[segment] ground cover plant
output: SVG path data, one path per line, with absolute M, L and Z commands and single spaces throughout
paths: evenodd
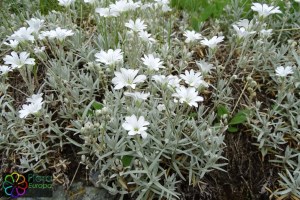
M 134 1 L 130 0 L 104 1 L 97 0 L 9 1 L 4 0 L 1 5 L 7 8 L 7 12 L 1 12 L 0 31 L 1 44 L 0 79 L 0 147 L 1 173 L 17 170 L 21 172 L 52 173 L 55 184 L 63 184 L 67 190 L 75 178 L 83 180 L 88 184 L 104 188 L 119 199 L 262 199 L 267 198 L 300 199 L 300 170 L 299 137 L 300 111 L 299 90 L 300 84 L 299 1 L 220 1 L 216 4 L 205 1 L 182 1 L 154 0 Z

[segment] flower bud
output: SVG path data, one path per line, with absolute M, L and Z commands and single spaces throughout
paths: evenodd
M 86 156 L 85 155 L 81 155 L 81 162 L 84 163 L 86 162 Z

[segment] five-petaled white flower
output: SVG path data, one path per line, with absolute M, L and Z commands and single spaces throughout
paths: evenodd
M 8 66 L 4 65 L 0 65 L 0 69 L 1 75 L 3 75 L 9 72 L 10 71 L 12 71 L 12 68 Z
M 237 35 L 239 38 L 243 38 L 253 34 L 257 32 L 255 31 L 250 31 L 248 30 L 244 27 L 238 27 L 238 26 L 234 24 L 235 25 L 232 25 L 237 34 Z
M 150 54 L 148 55 L 144 55 L 144 57 L 140 59 L 142 60 L 144 65 L 148 67 L 150 70 L 154 70 L 157 71 L 161 68 L 166 68 L 163 65 L 162 61 L 158 58 L 156 58 L 152 55 L 154 54 Z
M 214 64 L 210 64 L 204 61 L 204 60 L 200 60 L 196 62 L 196 65 L 200 68 L 201 72 L 206 73 L 211 73 L 211 69 L 212 70 L 216 68 L 212 65 Z
M 142 9 L 140 10 L 145 10 L 151 8 L 153 8 L 153 5 L 155 4 L 151 3 L 145 3 L 143 4 L 142 4 L 140 8 Z
M 45 51 L 45 46 L 41 46 L 43 47 L 36 47 L 34 48 L 34 52 L 37 54 L 41 53 Z
M 275 71 L 276 71 L 276 75 L 281 77 L 285 77 L 290 74 L 293 74 L 293 70 L 291 66 L 283 67 L 284 66 L 280 66 L 278 67 L 277 67 Z
M 9 65 L 11 65 L 12 70 L 13 69 L 17 68 L 21 68 L 23 66 L 27 64 L 28 65 L 34 65 L 35 63 L 35 59 L 31 58 L 27 58 L 29 57 L 29 53 L 25 52 L 21 52 L 19 56 L 15 51 L 11 52 L 11 55 L 6 55 L 3 60 L 5 61 L 4 64 Z
M 163 6 L 162 4 L 162 10 L 163 12 L 167 12 L 172 11 L 171 7 L 168 5 L 164 4 Z
M 86 3 L 92 4 L 95 3 L 96 0 L 84 0 L 85 4 Z
M 164 85 L 166 84 L 168 87 L 175 88 L 180 86 L 180 83 L 181 79 L 177 77 L 179 76 L 170 75 L 166 77 L 167 76 L 161 75 L 155 75 L 152 77 L 152 81 L 153 80 L 158 83 Z
M 109 8 L 113 11 L 112 12 L 116 13 L 120 13 L 125 12 L 129 10 L 129 5 L 127 1 L 128 0 L 118 0 L 120 1 L 116 1 L 114 4 L 110 4 Z
M 59 5 L 63 6 L 68 7 L 76 1 L 74 0 L 58 0 L 59 4 Z
M 142 4 L 141 1 L 133 2 L 133 0 L 128 0 L 128 4 L 129 10 L 136 10 L 136 9 L 141 7 Z
M 44 31 L 40 34 L 39 38 L 42 39 L 46 37 L 50 38 L 51 39 L 58 39 L 59 41 L 63 41 L 66 37 L 74 35 L 73 31 L 71 30 L 63 29 L 59 27 L 58 27 L 54 30 L 48 31 Z
M 37 113 L 42 107 L 43 102 L 43 98 L 42 97 L 43 93 L 39 94 L 34 94 L 29 98 L 27 98 L 27 103 L 30 103 L 28 104 L 24 104 L 19 112 L 19 117 L 22 118 L 26 118 L 28 115 Z
M 26 20 L 26 21 L 28 24 L 30 29 L 32 29 L 32 31 L 36 33 L 42 28 L 44 22 L 45 21 L 37 18 L 31 18 L 30 20 Z
M 161 7 L 161 8 L 163 12 L 167 12 L 173 10 L 169 7 L 168 3 L 169 5 L 169 0 L 157 0 L 155 4 L 154 2 L 154 6 L 157 10 L 157 8 Z
M 114 49 L 110 49 L 106 52 L 102 50 L 98 53 L 95 54 L 96 60 L 97 61 L 103 63 L 107 65 L 113 65 L 119 62 L 123 62 L 123 53 L 120 49 L 112 50 Z
M 261 17 L 266 17 L 271 14 L 279 13 L 283 13 L 279 10 L 279 7 L 269 6 L 267 4 L 253 3 L 252 4 L 251 9 L 254 11 L 258 12 L 258 15 Z
M 14 40 L 9 40 L 8 42 L 4 42 L 4 44 L 9 46 L 14 49 L 15 48 L 18 46 L 19 42 L 20 41 Z
M 202 39 L 202 35 L 200 33 L 196 33 L 193 29 L 192 31 L 187 30 L 184 32 L 184 36 L 186 37 L 185 43 L 187 43 L 194 42 L 194 41 Z
M 254 25 L 254 20 L 249 21 L 248 19 L 242 19 L 240 20 L 234 24 L 239 27 L 243 27 L 247 30 L 249 31 L 252 30 L 255 24 Z
M 206 38 L 205 37 L 202 41 L 201 39 L 201 44 L 209 47 L 210 48 L 214 49 L 217 45 L 219 43 L 223 41 L 224 37 L 225 36 L 219 36 L 221 37 L 215 36 L 213 37 L 209 40 Z
M 147 100 L 147 99 L 150 95 L 150 94 L 148 91 L 147 93 L 141 92 L 132 92 L 134 93 L 128 92 L 124 92 L 124 95 L 127 96 L 131 97 L 135 100 Z
M 120 13 L 125 12 L 130 10 L 134 10 L 138 8 L 139 6 L 140 8 L 141 3 L 139 2 L 134 2 L 131 0 L 118 0 L 120 1 L 116 1 L 114 4 L 110 4 L 109 8 L 110 8 L 112 12 L 116 13 Z
M 115 17 L 119 16 L 119 13 L 112 10 L 113 9 L 107 8 L 96 8 L 95 12 L 96 11 L 100 16 L 107 18 L 105 17 Z
M 158 112 L 159 110 L 160 112 L 166 110 L 166 106 L 164 104 L 161 104 L 157 105 Z
M 142 136 L 143 139 L 147 138 L 147 131 L 146 133 L 147 127 L 145 126 L 148 126 L 150 124 L 147 120 L 146 122 L 143 116 L 138 117 L 140 118 L 139 119 L 134 115 L 126 117 L 125 116 L 125 121 L 122 125 L 123 128 L 128 131 L 128 135 L 132 136 L 137 134 Z
M 208 87 L 208 85 L 203 79 L 200 72 L 195 73 L 193 69 L 189 70 L 191 71 L 186 70 L 185 73 L 186 74 L 181 74 L 180 76 L 189 86 L 197 88 L 202 85 L 205 87 Z
M 33 31 L 30 27 L 26 28 L 27 27 L 21 27 L 21 28 L 13 33 L 9 38 L 9 39 L 13 39 L 19 41 L 17 42 L 29 41 L 34 42 L 34 39 L 35 41 L 33 34 L 32 36 Z
M 130 22 L 125 23 L 125 26 L 131 29 L 132 31 L 136 32 L 145 31 L 143 30 L 147 28 L 147 25 L 144 24 L 144 21 L 139 18 L 138 17 L 135 21 L 131 20 L 128 21 Z
M 114 72 L 115 76 L 112 80 L 112 82 L 115 86 L 114 89 L 120 89 L 124 87 L 128 87 L 128 86 L 134 89 L 135 89 L 136 85 L 136 83 L 141 83 L 145 81 L 146 77 L 145 75 L 139 75 L 137 76 L 139 70 L 137 70 L 121 68 L 120 71 L 121 72 Z
M 265 30 L 267 29 L 262 29 L 260 32 L 261 36 L 264 37 L 270 37 L 272 35 L 272 31 L 274 30 L 270 29 Z
M 150 36 L 152 35 L 150 34 L 146 31 L 140 31 L 138 35 L 141 40 L 150 44 L 154 43 L 156 40 Z
M 175 98 L 178 98 L 180 103 L 186 103 L 190 106 L 193 106 L 198 107 L 197 101 L 198 102 L 200 102 L 204 100 L 203 97 L 199 96 L 198 97 L 198 93 L 194 87 L 190 87 L 188 88 L 181 86 L 178 88 L 176 88 L 176 93 L 172 94 L 173 97 L 175 97 L 174 102 L 178 102 L 179 101 Z
M 155 0 L 155 2 L 156 2 L 160 5 L 168 5 L 170 3 L 169 0 Z

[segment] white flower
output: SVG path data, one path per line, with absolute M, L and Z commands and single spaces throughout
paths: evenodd
M 203 87 L 208 87 L 208 85 L 203 79 L 201 75 L 201 73 L 197 72 L 196 74 L 192 68 L 190 71 L 186 70 L 185 73 L 186 74 L 181 74 L 180 76 L 189 86 L 197 88 L 201 85 L 205 86 Z
M 193 42 L 197 40 L 202 39 L 202 35 L 200 33 L 196 33 L 193 29 L 192 31 L 187 30 L 184 32 L 184 36 L 186 37 L 185 43 L 188 43 Z
M 107 17 L 115 17 L 119 16 L 119 13 L 115 11 L 111 10 L 113 9 L 107 8 L 96 8 L 96 12 L 101 16 L 106 18 Z
M 19 42 L 20 41 L 14 40 L 9 40 L 8 42 L 4 42 L 4 44 L 11 47 L 12 48 L 16 48 L 18 46 Z
M 156 0 L 154 1 L 158 3 L 156 4 L 163 5 L 168 5 L 169 4 L 169 0 Z
M 274 30 L 270 29 L 265 30 L 267 29 L 262 29 L 260 32 L 261 36 L 264 37 L 270 37 L 272 35 L 272 31 Z
M 268 15 L 278 13 L 282 13 L 279 9 L 279 7 L 269 6 L 267 4 L 253 3 L 251 7 L 252 10 L 258 12 L 258 15 L 263 17 L 267 17 Z
M 255 33 L 257 32 L 254 31 L 249 31 L 244 27 L 239 27 L 236 25 L 232 25 L 237 34 L 238 37 L 241 38 L 246 37 Z
M 201 72 L 206 73 L 211 73 L 211 69 L 212 70 L 216 68 L 212 65 L 214 64 L 210 64 L 204 61 L 204 60 L 200 60 L 196 62 L 196 65 L 200 68 Z
M 178 88 L 176 88 L 176 93 L 172 94 L 173 97 L 175 97 L 174 102 L 178 102 L 179 101 L 175 98 L 178 98 L 180 103 L 186 103 L 190 106 L 193 106 L 198 107 L 198 106 L 197 102 L 205 100 L 202 98 L 204 97 L 199 96 L 195 88 L 193 87 L 191 87 L 187 88 L 182 86 Z
M 151 34 L 147 34 L 149 33 L 146 31 L 140 31 L 138 34 L 142 41 L 143 40 L 145 42 L 149 43 L 150 44 L 154 43 L 156 40 L 153 38 L 151 38 Z
M 45 51 L 45 46 L 41 46 L 43 47 L 36 47 L 34 48 L 34 52 L 37 54 L 41 53 Z
M 128 0 L 128 4 L 129 10 L 135 10 L 140 7 L 141 7 L 142 3 L 140 1 L 134 2 L 132 0 Z
M 58 0 L 59 4 L 59 5 L 63 6 L 68 7 L 73 3 L 76 1 L 74 0 Z
M 166 68 L 163 65 L 162 61 L 158 58 L 156 58 L 151 54 L 147 55 L 143 55 L 145 56 L 142 58 L 141 58 L 143 62 L 143 64 L 149 68 L 151 70 L 153 70 L 158 71 L 160 67 L 161 68 Z
M 180 80 L 177 76 L 171 75 L 167 76 L 167 77 L 163 75 L 155 75 L 152 77 L 152 81 L 153 80 L 158 83 L 164 85 L 166 84 L 168 87 L 175 88 L 180 86 L 180 84 L 179 84 L 181 80 L 181 78 Z
M 276 75 L 281 77 L 285 77 L 290 74 L 293 74 L 293 70 L 292 67 L 288 66 L 284 68 L 283 66 L 278 66 L 280 67 L 277 67 L 275 71 L 276 71 Z
M 181 80 L 181 79 L 177 77 L 179 76 L 170 75 L 168 77 L 167 75 L 168 83 L 168 87 L 170 87 L 174 88 L 179 87 L 180 84 L 179 84 Z
M 125 116 L 125 121 L 122 125 L 123 128 L 128 131 L 128 135 L 137 135 L 137 134 L 141 135 L 144 140 L 147 136 L 147 131 L 146 133 L 147 127 L 144 126 L 148 126 L 150 123 L 146 121 L 145 120 L 143 116 L 140 116 L 139 119 L 134 115 L 126 117 Z
M 58 39 L 59 41 L 63 41 L 66 37 L 74 35 L 73 31 L 72 30 L 62 29 L 59 27 L 58 26 L 55 30 L 47 31 L 43 31 L 39 36 L 40 39 L 42 39 L 46 37 L 47 37 L 51 39 Z
M 168 12 L 173 10 L 171 9 L 170 6 L 164 4 L 163 6 L 162 4 L 162 11 L 164 12 Z
M 141 4 L 141 9 L 144 10 L 148 9 L 149 8 L 153 8 L 153 3 L 146 3 L 142 5 Z
M 0 69 L 1 75 L 3 75 L 9 72 L 10 71 L 12 71 L 12 68 L 5 65 L 0 65 Z
M 124 92 L 124 95 L 127 96 L 134 98 L 136 100 L 147 100 L 147 99 L 150 95 L 149 91 L 148 93 L 140 92 L 133 92 L 135 93 L 128 92 Z
M 118 0 L 120 1 L 116 1 L 113 5 L 112 3 L 109 7 L 110 8 L 112 12 L 116 13 L 120 13 L 125 12 L 131 10 L 135 10 L 138 6 L 139 8 L 139 3 L 134 3 L 131 1 L 128 2 L 128 0 Z
M 125 23 L 125 26 L 131 29 L 132 31 L 136 32 L 145 31 L 143 30 L 147 28 L 147 25 L 144 24 L 144 21 L 139 18 L 138 17 L 135 21 L 131 20 L 128 21 L 130 22 Z
M 140 75 L 136 76 L 139 70 L 137 70 L 121 68 L 121 72 L 117 72 L 113 73 L 117 76 L 112 79 L 112 83 L 115 85 L 114 89 L 120 89 L 124 87 L 130 86 L 131 88 L 135 89 L 136 85 L 136 83 L 141 83 L 145 81 L 146 77 L 145 75 Z
M 21 28 L 13 33 L 14 34 L 10 36 L 9 39 L 13 39 L 19 41 L 17 42 L 29 41 L 33 42 L 35 40 L 33 34 L 32 36 L 33 30 L 30 28 L 21 27 Z
M 26 20 L 26 21 L 28 24 L 30 29 L 32 29 L 32 31 L 36 33 L 42 28 L 44 22 L 45 21 L 37 18 L 31 18 L 30 20 Z
M 156 9 L 161 7 L 161 8 L 163 12 L 167 12 L 173 10 L 169 7 L 168 3 L 169 5 L 169 0 L 156 0 L 156 4 L 155 2 L 154 6 Z
M 210 48 L 214 49 L 217 45 L 219 43 L 223 41 L 224 37 L 225 36 L 221 36 L 219 37 L 215 36 L 209 40 L 206 38 L 204 38 L 201 42 L 201 44 L 209 47 Z
M 71 31 L 73 30 L 62 29 L 59 27 L 57 28 L 56 28 L 53 36 L 50 36 L 50 38 L 52 37 L 57 39 L 61 41 L 65 39 L 66 37 L 74 35 L 75 34 Z
M 164 104 L 159 104 L 157 107 L 158 111 L 160 111 L 160 112 L 164 110 L 166 110 L 166 108 Z
M 84 0 L 85 4 L 86 3 L 92 4 L 95 3 L 96 0 Z
M 114 49 L 110 49 L 106 52 L 102 50 L 98 53 L 95 54 L 96 60 L 97 61 L 103 63 L 107 65 L 113 65 L 119 62 L 123 62 L 123 53 L 120 49 L 112 50 Z
M 19 56 L 15 51 L 11 52 L 11 57 L 10 55 L 6 55 L 3 60 L 4 60 L 6 65 L 11 65 L 12 70 L 13 69 L 17 68 L 21 68 L 23 66 L 27 64 L 28 65 L 34 65 L 35 63 L 35 59 L 31 58 L 27 58 L 29 57 L 29 53 L 25 52 L 21 52 Z
M 26 98 L 28 103 L 32 103 L 41 102 L 43 101 L 42 95 L 44 94 L 42 93 L 40 94 L 33 94 L 31 97 L 27 98 Z
M 152 75 L 152 80 L 153 80 L 158 83 L 163 84 L 169 83 L 168 82 L 168 78 L 167 80 L 166 76 L 162 75 L 154 75 L 153 77 Z
M 27 103 L 29 103 L 30 104 L 25 104 L 22 106 L 22 110 L 19 111 L 19 117 L 22 118 L 26 118 L 28 115 L 37 113 L 42 107 L 43 101 L 42 103 L 43 99 L 42 97 L 43 93 L 39 94 L 35 95 L 33 95 L 29 98 L 27 98 Z
M 236 23 L 237 26 L 239 27 L 243 27 L 247 30 L 249 31 L 252 30 L 252 29 L 254 25 L 254 24 L 253 20 L 249 21 L 248 19 L 243 19 L 237 22 Z

